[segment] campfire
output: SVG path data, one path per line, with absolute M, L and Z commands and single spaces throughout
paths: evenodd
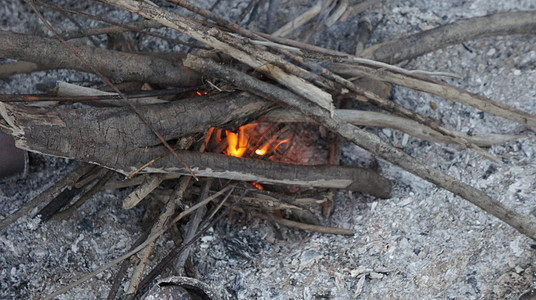
M 132 188 L 131 193 L 123 200 L 123 208 L 129 209 L 152 197 L 167 199 L 145 239 L 119 259 L 118 263 L 137 253 L 140 258 L 134 267 L 127 293 L 132 296 L 143 291 L 170 264 L 182 270 L 191 244 L 220 219 L 234 212 L 286 226 L 323 233 L 354 234 L 350 229 L 325 227 L 317 212 L 321 210 L 325 219 L 331 215 L 334 202 L 334 190 L 341 189 L 365 193 L 379 199 L 390 198 L 392 184 L 378 169 L 339 165 L 343 141 L 352 142 L 378 157 L 460 196 L 510 225 L 521 233 L 536 240 L 536 223 L 493 199 L 485 193 L 425 164 L 362 128 L 367 126 L 388 127 L 434 142 L 459 144 L 492 161 L 500 160 L 480 147 L 503 142 L 516 137 L 498 134 L 476 135 L 458 132 L 441 127 L 440 121 L 410 110 L 387 99 L 393 84 L 426 92 L 481 109 L 527 126 L 536 127 L 536 116 L 452 86 L 435 78 L 455 76 L 447 73 L 406 70 L 393 65 L 444 45 L 426 45 L 427 35 L 409 37 L 423 43 L 424 49 L 407 49 L 403 39 L 360 50 L 370 35 L 370 20 L 362 19 L 355 55 L 336 51 L 285 38 L 296 20 L 271 35 L 247 30 L 186 1 L 171 1 L 209 20 L 191 19 L 144 1 L 101 0 L 106 3 L 150 19 L 153 27 L 168 26 L 200 42 L 199 49 L 188 54 L 148 55 L 68 44 L 62 36 L 52 39 L 0 31 L 3 57 L 36 62 L 39 68 L 49 67 L 39 51 L 53 52 L 68 59 L 55 62 L 54 68 L 71 68 L 96 73 L 110 87 L 108 92 L 61 82 L 47 95 L 8 95 L 0 105 L 0 129 L 15 138 L 17 147 L 30 151 L 79 161 L 80 166 L 29 204 L 2 221 L 0 229 L 4 229 L 21 216 L 42 204 L 47 203 L 39 212 L 43 221 L 67 215 L 101 189 Z M 183 240 L 144 278 L 144 270 L 157 238 L 187 218 L 188 224 L 183 231 Z M 348 1 L 335 1 L 325 25 L 357 14 L 361 6 L 348 7 Z M 514 13 L 491 17 L 533 21 L 533 15 Z M 377 111 L 353 110 L 352 101 Z M 182 283 L 208 292 L 201 282 Z M 298 17 L 298 23 L 310 21 L 308 13 Z M 440 32 L 460 38 L 447 27 Z M 75 196 L 80 197 L 66 209 L 68 202 Z M 131 30 L 140 24 L 132 24 L 122 29 Z M 486 35 L 480 32 L 464 39 Z
M 256 122 L 241 126 L 236 134 L 229 130 L 225 130 L 225 139 L 219 141 L 227 146 L 223 152 L 228 155 L 238 157 L 246 157 L 266 160 L 270 161 L 304 165 L 319 165 L 328 164 L 328 154 L 327 149 L 321 149 L 320 146 L 322 135 L 313 136 L 312 131 L 313 128 L 319 129 L 319 126 L 309 126 L 301 124 L 297 126 L 293 126 L 289 124 L 281 123 Z M 215 136 L 222 136 L 222 132 L 216 132 Z M 215 149 L 219 149 L 217 145 Z

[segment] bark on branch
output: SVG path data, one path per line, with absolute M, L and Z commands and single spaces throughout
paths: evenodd
M 0 107 L 0 113 L 9 126 L 3 126 L 0 122 L 0 128 L 6 133 L 19 138 L 17 146 L 34 151 L 40 151 L 40 147 L 47 146 L 43 153 L 60 156 L 76 152 L 83 153 L 89 157 L 107 156 L 114 160 L 121 160 L 121 157 L 128 156 L 131 151 L 142 150 L 160 144 L 160 141 L 129 107 L 83 108 L 77 109 L 43 108 L 32 107 L 2 103 Z M 172 140 L 195 133 L 205 132 L 210 127 L 221 126 L 234 121 L 240 124 L 247 118 L 254 118 L 274 107 L 271 103 L 259 97 L 255 97 L 245 93 L 235 94 L 207 97 L 199 97 L 194 100 L 173 102 L 153 105 L 141 106 L 148 121 L 152 123 L 166 140 Z M 43 145 L 39 146 L 40 141 L 48 141 Z M 116 144 L 112 148 L 107 144 Z
M 88 62 L 113 82 L 138 81 L 168 86 L 192 86 L 200 83 L 200 77 L 195 72 L 183 67 L 180 61 L 149 56 L 140 54 L 123 52 L 78 45 L 73 45 L 76 51 L 88 60 Z M 68 49 L 57 40 L 10 32 L 0 30 L 0 57 L 20 60 L 35 63 L 42 69 L 72 69 L 85 72 L 93 72 L 89 67 L 82 62 Z
M 375 80 L 387 82 L 436 95 L 465 105 L 472 106 L 483 111 L 514 121 L 518 123 L 536 128 L 536 116 L 518 109 L 509 106 L 505 104 L 445 83 L 430 77 L 415 75 L 408 75 L 395 72 L 391 70 L 386 70 L 376 66 L 371 66 L 364 63 L 358 64 L 354 64 L 350 63 L 336 63 L 330 66 L 330 69 L 337 73 L 346 77 L 356 76 L 369 78 Z
M 415 58 L 429 52 L 451 45 L 458 44 L 463 42 L 480 38 L 504 35 L 521 34 L 534 34 L 536 31 L 536 11 L 524 11 L 520 12 L 510 12 L 500 13 L 456 21 L 456 22 L 408 36 L 372 46 L 364 50 L 359 56 L 372 59 L 379 61 L 395 64 L 405 60 Z
M 167 149 L 158 145 L 159 141 L 129 108 L 101 108 L 79 109 L 39 108 L 0 103 L 0 113 L 5 122 L 0 124 L 1 129 L 14 136 L 18 147 L 31 151 L 83 161 L 101 165 L 127 175 L 144 164 L 167 153 Z M 200 177 L 212 177 L 275 184 L 283 184 L 315 187 L 344 188 L 368 193 L 376 197 L 385 198 L 389 197 L 391 190 L 390 182 L 375 172 L 367 169 L 332 166 L 304 166 L 284 164 L 205 153 L 197 153 L 185 151 L 177 151 L 184 162 Z M 270 108 L 271 104 L 261 99 L 244 94 L 236 95 L 213 98 L 201 98 L 183 103 L 177 102 L 144 106 L 144 114 L 158 129 L 166 139 L 174 139 L 191 133 L 207 131 L 208 127 L 221 125 L 263 112 Z M 162 173 L 189 174 L 189 172 L 172 157 L 168 155 L 145 168 L 143 172 Z

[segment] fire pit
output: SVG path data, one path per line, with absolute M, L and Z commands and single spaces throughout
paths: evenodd
M 389 127 L 436 142 L 457 143 L 492 161 L 498 161 L 498 154 L 479 148 L 515 137 L 503 135 L 474 136 L 446 129 L 435 120 L 388 100 L 380 91 L 378 81 L 387 82 L 387 90 L 394 84 L 417 89 L 479 108 L 530 127 L 534 125 L 534 116 L 522 111 L 451 86 L 430 76 L 448 77 L 452 74 L 405 70 L 378 61 L 393 63 L 416 56 L 420 53 L 382 55 L 389 47 L 365 49 L 361 56 L 376 58 L 373 61 L 287 39 L 284 28 L 271 37 L 241 28 L 184 1 L 177 2 L 214 23 L 210 26 L 148 4 L 133 4 L 120 1 L 104 1 L 153 19 L 157 22 L 143 25 L 165 24 L 201 41 L 219 53 L 199 51 L 179 58 L 142 57 L 137 54 L 123 54 L 113 57 L 119 62 L 146 60 L 150 64 L 166 65 L 162 72 L 170 75 L 183 72 L 190 75 L 172 79 L 183 84 L 202 81 L 204 90 L 210 91 L 193 98 L 162 97 L 163 93 L 174 95 L 186 93 L 189 88 L 171 94 L 159 88 L 170 84 L 158 77 L 143 76 L 145 92 L 124 90 L 116 95 L 103 95 L 93 89 L 87 95 L 76 92 L 68 96 L 20 96 L 7 99 L 12 102 L 53 101 L 62 106 L 34 107 L 11 103 L 1 103 L 2 130 L 16 138 L 19 147 L 32 151 L 76 160 L 98 166 L 82 165 L 29 203 L 2 221 L 2 230 L 31 210 L 40 207 L 38 214 L 43 221 L 65 219 L 100 189 L 136 186 L 123 199 L 123 208 L 135 208 L 143 199 L 164 199 L 152 227 L 138 245 L 114 262 L 118 263 L 137 252 L 140 259 L 131 275 L 126 293 L 132 295 L 145 288 L 168 266 L 182 270 L 189 253 L 188 248 L 221 218 L 230 215 L 219 210 L 226 206 L 232 214 L 266 219 L 274 224 L 323 232 L 351 234 L 355 231 L 323 226 L 314 208 L 323 207 L 324 216 L 330 215 L 333 205 L 333 188 L 362 192 L 380 198 L 391 196 L 391 184 L 377 169 L 338 166 L 342 137 L 422 178 L 461 196 L 529 237 L 534 237 L 534 222 L 476 189 L 427 165 L 355 125 Z M 14 58 L 30 60 L 39 58 L 19 46 L 29 41 L 45 48 L 59 47 L 83 62 L 89 50 L 81 46 L 68 46 L 53 40 L 3 32 L 0 38 L 11 43 L 5 54 Z M 142 278 L 156 239 L 186 218 L 188 222 L 177 242 L 178 247 L 162 258 L 147 277 Z M 350 7 L 346 1 L 331 2 L 329 18 L 319 18 L 327 25 L 350 17 L 363 3 Z M 389 111 L 397 116 L 374 113 L 341 110 L 341 104 L 350 100 Z M 355 275 L 384 276 L 392 271 L 366 268 Z M 491 16 L 502 20 L 527 18 L 525 13 Z M 303 268 L 311 261 L 320 257 L 313 252 L 303 256 Z M 90 69 L 99 61 L 85 61 L 80 69 Z M 117 81 L 125 74 L 114 79 L 113 70 L 99 76 Z M 107 60 L 113 52 L 101 51 L 98 57 Z M 115 171 L 129 179 L 111 179 Z M 68 208 L 60 211 L 74 197 L 78 197 Z M 485 33 L 477 32 L 465 39 L 477 37 Z M 316 191 L 314 197 L 306 191 L 312 188 Z M 379 252 L 389 253 L 389 247 L 385 246 Z M 297 19 L 307 22 L 305 13 Z M 289 117 L 294 123 L 280 123 Z M 307 12 L 314 15 L 316 6 Z M 65 105 L 78 101 L 85 104 Z M 95 106 L 111 99 L 111 103 Z M 40 69 L 49 67 L 41 62 Z

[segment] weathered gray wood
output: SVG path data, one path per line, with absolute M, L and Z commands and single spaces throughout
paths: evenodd
M 122 157 L 127 156 L 129 152 L 160 144 L 160 141 L 129 107 L 82 108 L 78 109 L 46 108 L 40 108 L 2 103 L 0 107 L 0 113 L 12 126 L 0 126 L 7 133 L 15 131 L 12 135 L 19 136 L 16 146 L 59 156 L 73 156 L 73 153 L 83 153 L 89 157 L 107 156 L 112 160 L 118 160 Z M 199 97 L 194 100 L 178 101 L 162 104 L 149 105 L 140 107 L 148 121 L 159 131 L 166 140 L 176 139 L 195 133 L 204 133 L 210 127 L 221 126 L 230 122 L 243 122 L 248 118 L 257 116 L 269 110 L 274 105 L 264 99 L 244 93 L 236 93 L 209 97 Z
M 139 81 L 168 86 L 188 86 L 200 84 L 200 77 L 195 72 L 183 67 L 179 59 L 171 59 L 174 55 L 166 59 L 134 53 L 129 53 L 78 45 L 71 45 L 77 53 L 88 60 L 89 64 L 93 66 L 113 82 Z M 58 40 L 4 31 L 0 31 L 0 57 L 36 63 L 38 70 L 67 68 L 87 72 L 93 71 Z
M 418 33 L 372 46 L 360 53 L 361 57 L 369 58 L 379 61 L 395 64 L 405 60 L 415 58 L 429 52 L 451 45 L 458 44 L 463 42 L 480 38 L 504 35 L 521 34 L 534 34 L 536 31 L 536 11 L 521 11 L 519 12 L 506 12 L 456 21 L 456 22 Z
M 127 108 L 96 108 L 78 109 L 38 108 L 4 103 L 0 103 L 0 114 L 8 123 L 0 126 L 5 131 L 15 137 L 17 146 L 30 151 L 88 162 L 106 167 L 127 175 L 152 160 L 169 152 L 164 146 L 159 146 L 159 141 L 137 116 Z M 253 181 L 261 183 L 294 185 L 314 187 L 345 188 L 351 190 L 365 192 L 381 198 L 389 197 L 391 190 L 390 182 L 375 172 L 367 169 L 332 166 L 304 166 L 285 164 L 206 153 L 176 151 L 197 176 Z M 260 98 L 245 93 L 213 97 L 200 97 L 189 101 L 143 106 L 145 116 L 162 134 L 167 140 L 181 137 L 195 132 L 204 132 L 210 127 L 236 122 L 243 122 L 249 116 L 254 116 L 271 108 L 272 104 Z M 153 173 L 170 173 L 186 175 L 191 174 L 169 154 L 158 160 L 142 171 Z

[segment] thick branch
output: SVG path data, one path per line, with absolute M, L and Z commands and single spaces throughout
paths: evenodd
M 158 141 L 136 116 L 127 108 L 55 109 L 36 108 L 1 103 L 0 113 L 8 125 L 3 125 L 3 129 L 14 135 L 17 140 L 17 146 L 35 152 L 99 164 L 127 175 L 145 163 L 166 154 L 167 150 L 162 146 L 156 146 Z M 281 164 L 265 161 L 238 158 L 214 154 L 177 151 L 185 163 L 200 177 L 213 177 L 273 184 L 282 184 L 318 187 L 344 188 L 368 193 L 384 199 L 390 195 L 391 186 L 389 181 L 371 170 L 365 169 L 334 166 L 304 166 Z M 175 138 L 194 132 L 205 130 L 209 127 L 246 117 L 257 112 L 266 110 L 267 102 L 250 96 L 230 95 L 218 100 L 201 98 L 185 103 L 172 103 L 145 106 L 145 114 L 158 128 L 167 139 Z M 157 173 L 173 173 L 186 175 L 190 173 L 169 154 L 150 165 L 143 171 Z
M 451 45 L 458 44 L 463 42 L 480 38 L 504 35 L 521 34 L 534 34 L 536 31 L 536 11 L 524 11 L 520 12 L 512 12 L 500 13 L 456 21 L 456 22 L 418 33 L 410 36 L 392 40 L 384 43 L 374 45 L 364 50 L 360 55 L 362 57 L 395 64 L 405 60 L 415 58 L 429 52 Z
M 199 75 L 182 66 L 180 62 L 140 54 L 128 53 L 85 46 L 73 46 L 77 52 L 87 59 L 89 63 L 111 80 L 115 82 L 134 81 L 139 81 L 168 86 L 189 86 L 198 84 L 200 80 Z M 72 69 L 87 72 L 93 72 L 82 62 L 68 49 L 58 41 L 54 39 L 44 38 L 5 31 L 0 31 L 0 57 L 20 60 L 35 63 L 42 69 Z
M 71 152 L 79 152 L 91 157 L 106 155 L 113 160 L 121 160 L 121 157 L 129 155 L 130 151 L 158 145 L 160 141 L 128 107 L 67 109 L 53 108 L 35 108 L 21 105 L 1 104 L 0 113 L 10 126 L 0 126 L 6 133 L 21 137 L 16 146 L 24 148 L 33 148 L 30 144 L 35 140 L 47 141 L 45 152 L 52 155 L 62 156 L 66 154 L 65 149 Z M 176 101 L 169 103 L 141 106 L 146 117 L 162 135 L 167 140 L 175 139 L 195 133 L 204 132 L 211 127 L 220 126 L 235 121 L 239 122 L 251 117 L 253 118 L 269 110 L 274 105 L 260 98 L 243 93 L 241 94 L 230 94 L 208 97 L 200 97 L 186 101 Z M 113 144 L 113 147 L 108 147 L 107 144 Z M 31 151 L 40 151 L 35 148 Z

